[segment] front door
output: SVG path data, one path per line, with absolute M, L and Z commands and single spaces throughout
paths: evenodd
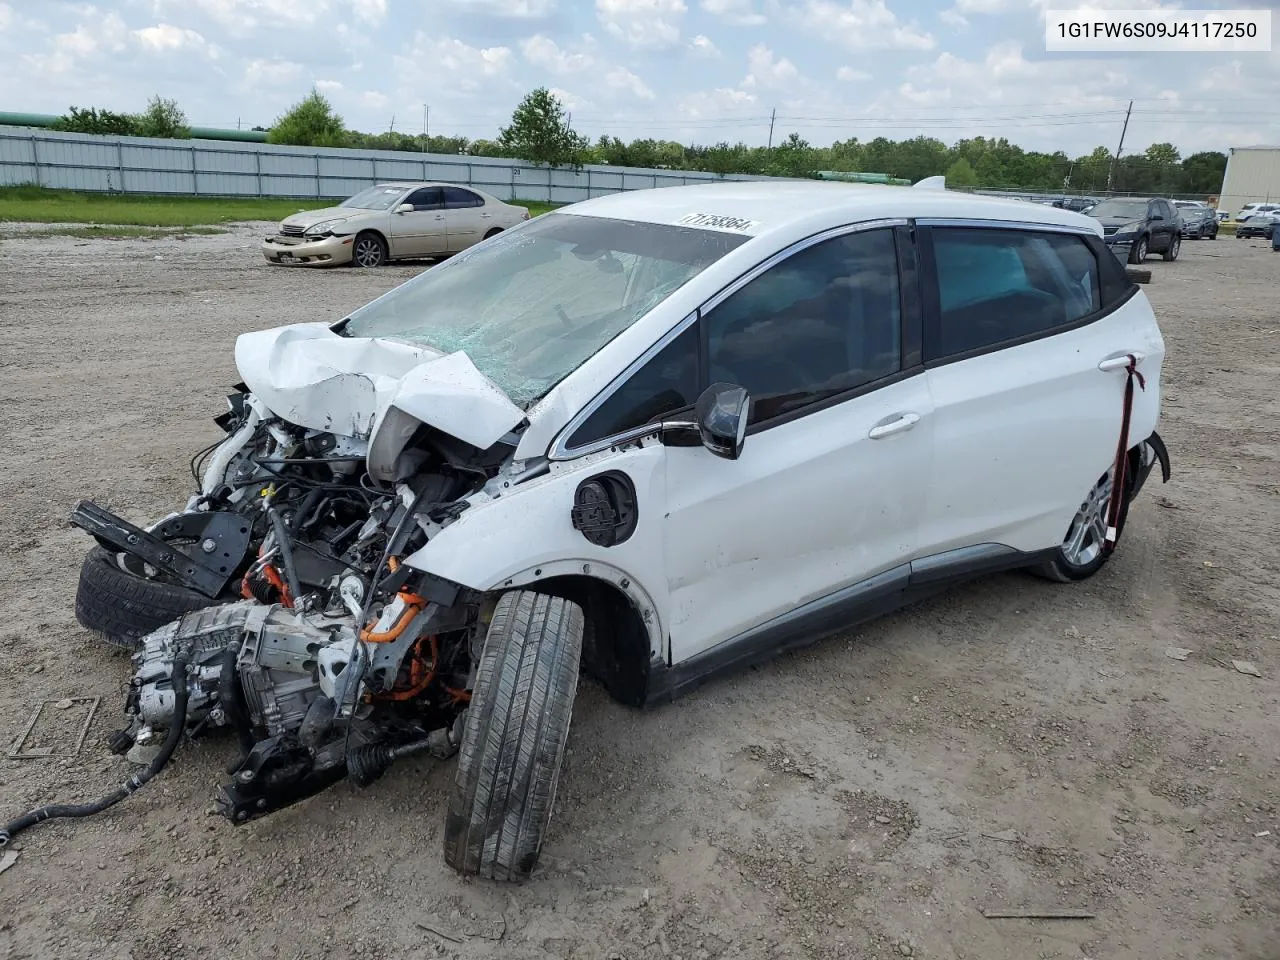
M 390 219 L 390 252 L 392 257 L 419 257 L 440 254 L 446 252 L 446 221 L 442 188 L 438 186 L 420 188 L 409 193 L 397 208 L 393 208 Z M 403 205 L 412 205 L 412 211 L 401 211 Z
M 894 229 L 879 227 L 846 233 L 806 247 L 745 282 L 705 312 L 700 321 L 706 381 L 741 384 L 751 396 L 750 425 L 741 459 L 725 461 L 701 447 L 668 447 L 665 549 L 672 662 L 679 662 L 844 589 L 912 560 L 917 546 L 917 515 L 932 467 L 932 411 L 925 377 L 910 349 L 912 322 L 904 323 Z

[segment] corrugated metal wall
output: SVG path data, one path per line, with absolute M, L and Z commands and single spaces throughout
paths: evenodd
M 1261 201 L 1280 202 L 1280 147 L 1230 148 L 1218 209 L 1227 210 L 1234 217 L 1245 203 Z
M 768 179 L 735 175 L 723 178 L 711 173 L 588 165 L 578 170 L 541 168 L 519 160 L 385 151 L 298 147 L 225 141 L 152 139 L 60 133 L 34 128 L 0 127 L 0 185 L 31 184 L 60 189 L 156 194 L 160 193 L 320 198 L 347 197 L 376 182 L 392 180 L 437 180 L 474 186 L 499 198 L 568 203 L 620 191 L 712 181 Z

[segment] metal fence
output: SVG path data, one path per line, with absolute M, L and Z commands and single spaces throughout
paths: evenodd
M 770 178 L 593 165 L 576 170 L 539 166 L 513 159 L 372 150 L 300 147 L 212 140 L 175 140 L 62 133 L 33 128 L 0 127 L 0 185 L 33 184 L 56 189 L 124 193 L 270 197 L 333 198 L 349 196 L 375 183 L 393 180 L 432 180 L 473 186 L 502 199 L 568 203 L 630 190 L 722 180 L 757 180 Z

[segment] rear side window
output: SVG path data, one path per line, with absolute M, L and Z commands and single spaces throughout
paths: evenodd
M 1101 304 L 1103 308 L 1110 309 L 1128 298 L 1136 288 L 1136 284 L 1128 275 L 1124 266 L 1102 240 L 1097 238 L 1089 238 L 1089 246 L 1094 254 L 1099 270 Z
M 448 209 L 458 209 L 484 206 L 484 200 L 477 194 L 459 187 L 443 187 L 444 206 Z
M 699 382 L 698 331 L 696 324 L 688 328 L 647 362 L 610 395 L 598 409 L 589 416 L 568 440 L 566 446 L 571 449 L 659 420 L 677 410 L 693 406 L 697 398 Z
M 1103 303 L 1099 260 L 1084 238 L 1071 234 L 999 229 L 935 227 L 931 232 L 938 307 L 927 336 L 926 359 L 939 359 L 1055 331 L 1098 311 Z

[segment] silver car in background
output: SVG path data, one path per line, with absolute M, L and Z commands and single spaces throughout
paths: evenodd
M 1216 239 L 1219 227 L 1215 210 L 1202 202 L 1182 200 L 1172 200 L 1181 220 L 1181 236 L 1185 239 Z
M 336 266 L 350 263 L 362 267 L 376 267 L 392 259 L 441 257 L 460 252 L 531 217 L 527 208 L 509 204 L 474 188 L 435 182 L 394 182 L 377 184 L 332 207 L 298 213 L 283 220 L 276 235 L 266 238 L 261 247 L 264 257 L 273 264 L 300 266 Z

